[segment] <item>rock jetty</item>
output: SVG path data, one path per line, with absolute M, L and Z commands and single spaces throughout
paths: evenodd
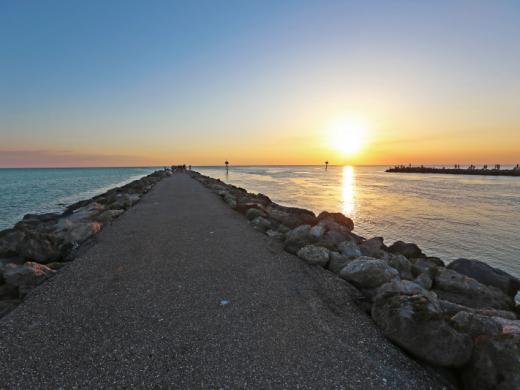
M 386 172 L 397 173 L 413 173 L 436 174 L 446 174 L 469 175 L 499 176 L 520 176 L 520 168 L 518 165 L 511 169 L 501 169 L 499 165 L 496 165 L 493 169 L 483 168 L 477 168 L 473 165 L 467 168 L 448 168 L 444 167 L 440 168 L 436 167 L 414 166 L 397 166 L 387 169 Z
M 364 238 L 354 233 L 354 221 L 340 213 L 323 212 L 316 216 L 312 211 L 275 204 L 266 195 L 250 193 L 243 189 L 191 171 L 192 177 L 217 194 L 232 208 L 246 217 L 253 228 L 279 242 L 287 252 L 294 254 L 309 264 L 327 269 L 359 290 L 359 302 L 387 338 L 420 361 L 450 373 L 462 389 L 520 389 L 520 311 L 515 301 L 520 285 L 519 279 L 478 260 L 458 259 L 449 264 L 436 257 L 427 256 L 416 244 L 398 241 L 387 247 L 382 237 Z
M 63 213 L 28 214 L 12 228 L 0 231 L 0 317 L 8 312 L 21 302 L 30 290 L 52 276 L 69 261 L 73 260 L 81 245 L 85 243 L 101 230 L 103 226 L 122 214 L 133 205 L 159 181 L 164 177 L 170 175 L 171 171 L 157 171 L 149 175 L 120 187 L 114 188 L 91 199 L 81 201 L 68 206 Z

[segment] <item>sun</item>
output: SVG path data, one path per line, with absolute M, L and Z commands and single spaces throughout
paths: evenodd
M 339 151 L 346 156 L 350 156 L 358 153 L 362 148 L 367 130 L 365 123 L 359 119 L 348 118 L 335 122 L 329 129 L 331 146 Z

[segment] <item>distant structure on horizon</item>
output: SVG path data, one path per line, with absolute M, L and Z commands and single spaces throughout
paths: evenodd
M 460 168 L 460 164 L 455 164 L 453 168 L 443 168 L 419 166 L 413 166 L 397 165 L 392 168 L 387 169 L 386 172 L 399 173 L 423 173 L 427 174 L 431 173 L 446 174 L 473 175 L 502 176 L 520 176 L 520 163 L 511 169 L 501 169 L 501 164 L 495 164 L 493 169 L 488 169 L 488 165 L 483 165 L 483 167 L 479 169 L 474 165 L 470 165 L 466 168 Z

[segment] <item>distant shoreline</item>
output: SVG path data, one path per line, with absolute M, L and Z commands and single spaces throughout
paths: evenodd
M 520 177 L 520 169 L 516 168 L 510 169 L 491 169 L 461 168 L 447 168 L 423 167 L 425 166 L 416 167 L 396 166 L 396 167 L 387 169 L 386 172 L 393 173 L 407 173 L 440 174 L 465 175 L 495 176 L 503 176 Z

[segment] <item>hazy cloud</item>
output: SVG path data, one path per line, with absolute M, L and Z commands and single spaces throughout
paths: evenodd
M 114 155 L 90 153 L 80 153 L 69 150 L 48 150 L 44 149 L 38 150 L 4 150 L 0 149 L 0 167 L 60 167 L 83 166 L 125 166 L 149 164 L 149 160 L 141 156 L 123 155 Z

